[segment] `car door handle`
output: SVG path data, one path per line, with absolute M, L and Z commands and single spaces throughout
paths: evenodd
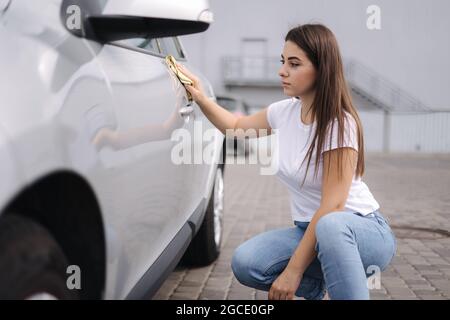
M 194 110 L 195 109 L 191 106 L 187 106 L 182 108 L 179 110 L 179 112 L 181 115 L 182 116 L 187 116 L 191 114 Z

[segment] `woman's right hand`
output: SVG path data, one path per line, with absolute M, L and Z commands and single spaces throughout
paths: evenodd
M 180 63 L 176 63 L 176 64 L 180 71 L 186 75 L 186 76 L 192 80 L 193 84 L 192 86 L 190 85 L 185 85 L 186 90 L 191 93 L 193 100 L 198 103 L 207 97 L 200 83 L 200 79 L 196 76 Z

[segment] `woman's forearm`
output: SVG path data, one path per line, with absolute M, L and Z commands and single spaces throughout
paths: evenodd
M 222 107 L 216 103 L 211 99 L 206 96 L 197 102 L 200 107 L 202 111 L 212 124 L 218 129 L 225 135 L 227 129 L 234 129 L 238 119 L 238 117 L 234 115 L 229 111 Z
M 324 210 L 319 209 L 314 215 L 310 222 L 306 231 L 290 260 L 287 267 L 291 268 L 294 271 L 299 273 L 303 275 L 304 272 L 316 257 L 317 253 L 315 249 L 316 242 L 315 229 L 317 222 L 321 217 L 329 212 Z
M 238 118 L 230 112 L 224 108 L 220 106 L 211 99 L 206 96 L 205 92 L 202 88 L 199 78 L 182 65 L 177 63 L 177 66 L 183 74 L 187 76 L 191 81 L 192 79 L 192 84 L 185 85 L 185 89 L 192 95 L 193 100 L 198 104 L 201 109 L 203 113 L 213 125 L 225 135 L 226 135 L 226 131 L 232 129 L 234 134 L 235 127 L 237 124 Z

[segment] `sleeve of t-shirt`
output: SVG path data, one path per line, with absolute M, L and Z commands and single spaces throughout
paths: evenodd
M 275 111 L 276 103 L 273 103 L 269 105 L 267 109 L 267 120 L 271 128 L 273 129 L 277 128 L 277 123 L 275 115 Z
M 358 151 L 358 144 L 357 127 L 356 122 L 351 115 L 347 115 L 344 119 L 345 119 L 344 124 L 344 131 L 343 142 L 341 147 L 350 147 Z M 335 118 L 332 130 L 331 146 L 330 142 L 331 122 L 328 128 L 327 133 L 325 137 L 324 144 L 322 151 L 323 152 L 339 148 L 338 145 L 338 122 Z
M 267 120 L 269 124 L 272 129 L 278 129 L 283 121 L 282 120 L 282 119 L 284 115 L 284 111 L 287 105 L 287 100 L 280 100 L 282 101 L 278 101 L 274 102 L 268 106 L 267 111 Z

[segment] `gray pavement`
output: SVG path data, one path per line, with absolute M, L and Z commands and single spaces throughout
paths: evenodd
M 398 251 L 391 264 L 381 275 L 381 288 L 370 290 L 371 299 L 450 299 L 450 155 L 396 154 L 366 153 L 366 171 L 363 181 L 368 185 L 381 207 L 381 212 L 389 221 L 398 241 Z M 259 165 L 227 164 L 225 175 L 225 214 L 223 246 L 219 259 L 210 266 L 199 268 L 188 268 L 179 266 L 174 270 L 153 299 L 235 299 L 252 300 L 267 299 L 267 292 L 257 290 L 243 286 L 234 277 L 230 267 L 230 262 L 233 251 L 241 243 L 257 234 L 274 228 L 292 226 L 287 190 L 274 176 L 263 176 L 259 174 Z

